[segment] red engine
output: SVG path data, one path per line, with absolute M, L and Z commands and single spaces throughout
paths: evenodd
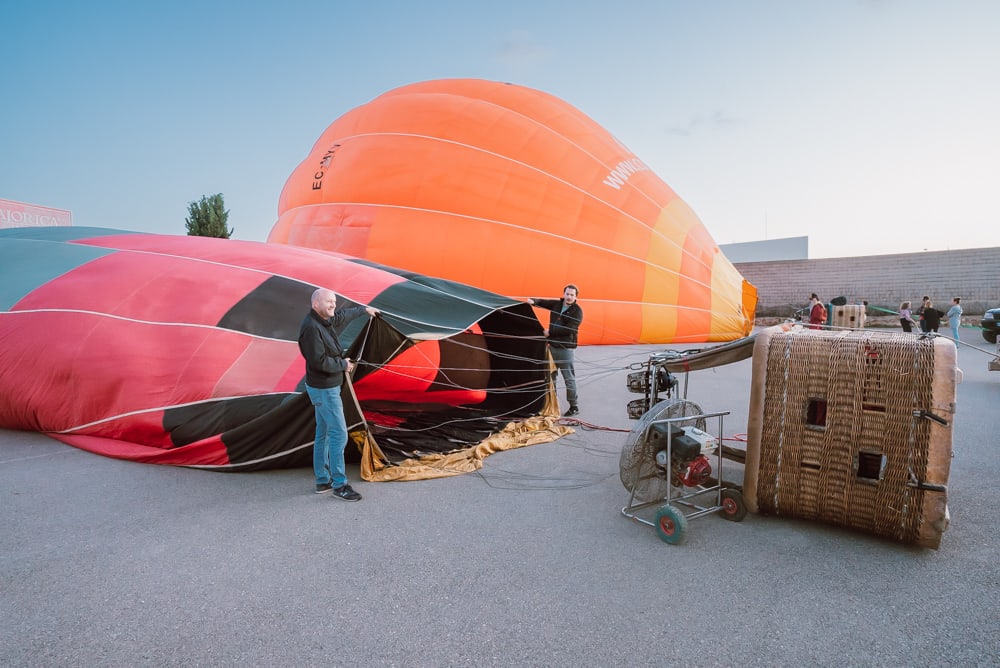
M 704 484 L 711 477 L 712 469 L 709 460 L 704 454 L 699 454 L 687 467 L 680 475 L 680 481 L 684 486 L 693 487 Z
M 671 458 L 669 465 L 669 475 L 671 475 L 671 484 L 676 487 L 682 486 L 695 487 L 703 484 L 711 477 L 712 469 L 709 459 L 702 452 L 701 443 L 687 435 L 683 430 L 671 425 L 670 430 Z M 659 449 L 656 456 L 657 468 L 664 477 L 668 474 L 667 449 Z M 652 437 L 657 440 L 657 445 L 664 443 L 668 427 L 657 430 L 660 425 L 656 425 L 652 431 Z

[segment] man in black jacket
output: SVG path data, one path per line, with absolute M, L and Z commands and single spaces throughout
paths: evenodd
M 335 497 L 350 501 L 359 501 L 362 497 L 347 483 L 344 453 L 348 437 L 341 393 L 344 374 L 353 368 L 353 362 L 345 357 L 336 330 L 352 320 L 365 314 L 373 316 L 379 312 L 372 307 L 358 306 L 336 311 L 337 297 L 333 291 L 321 288 L 313 293 L 311 301 L 312 308 L 301 324 L 298 343 L 306 364 L 306 391 L 314 407 L 317 425 L 314 446 L 314 469 L 317 495 L 332 491 Z
M 579 413 L 577 387 L 575 378 L 574 359 L 574 351 L 577 346 L 578 329 L 583 319 L 583 310 L 577 303 L 578 287 L 570 283 L 564 289 L 563 298 L 559 300 L 529 298 L 526 303 L 550 310 L 550 323 L 546 334 L 550 351 L 558 371 L 553 373 L 552 381 L 555 383 L 557 372 L 561 372 L 566 386 L 566 395 L 569 407 L 564 416 L 574 416 Z

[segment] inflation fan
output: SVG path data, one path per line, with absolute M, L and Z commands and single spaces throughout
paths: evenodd
M 741 492 L 723 486 L 722 442 L 723 417 L 729 413 L 704 413 L 698 404 L 675 397 L 657 403 L 641 416 L 627 437 L 620 456 L 620 479 L 630 494 L 628 505 L 621 510 L 626 517 L 655 528 L 659 537 L 667 543 L 675 544 L 684 541 L 689 519 L 717 512 L 726 520 L 741 521 L 747 512 Z M 640 517 L 636 511 L 657 507 L 653 521 Z M 706 430 L 709 425 L 717 426 L 714 436 Z M 713 479 L 713 459 L 716 475 Z

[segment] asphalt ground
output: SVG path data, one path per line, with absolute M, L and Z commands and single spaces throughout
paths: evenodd
M 0 431 L 0 666 L 674 666 L 1000 666 L 1000 530 L 991 509 L 997 496 L 1000 372 L 987 372 L 988 348 L 976 330 L 967 330 L 959 356 L 965 379 L 959 387 L 949 497 L 952 522 L 938 551 L 900 545 L 874 536 L 797 520 L 751 515 L 738 524 L 713 515 L 692 519 L 685 544 L 668 546 L 653 529 L 621 515 L 629 496 L 619 479 L 619 453 L 634 422 L 627 418 L 626 368 L 669 346 L 587 347 L 577 352 L 583 428 L 557 441 L 490 456 L 480 473 L 420 482 L 354 484 L 365 500 L 354 504 L 314 494 L 308 469 L 232 474 L 130 463 L 88 454 L 35 433 Z M 746 432 L 750 360 L 689 375 L 687 397 L 708 412 L 723 412 L 726 438 Z

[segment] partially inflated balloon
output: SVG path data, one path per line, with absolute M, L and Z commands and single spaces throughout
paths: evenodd
M 377 318 L 358 318 L 339 334 L 350 357 L 358 362 L 345 405 L 352 430 L 377 432 L 384 466 L 425 453 L 451 453 L 484 440 L 513 418 L 534 416 L 545 408 L 547 390 L 543 330 L 528 305 L 464 285 L 393 270 L 329 252 L 260 243 L 199 237 L 158 235 L 79 227 L 0 229 L 0 428 L 36 430 L 92 452 L 135 461 L 235 470 L 309 464 L 315 423 L 304 385 L 305 364 L 297 346 L 298 329 L 318 285 L 336 290 L 344 304 L 368 304 L 380 310 Z
M 285 184 L 279 203 L 279 218 L 268 241 L 336 251 L 424 274 L 456 280 L 515 298 L 559 296 L 567 283 L 578 284 L 585 315 L 579 342 L 609 344 L 726 341 L 746 336 L 752 327 L 757 293 L 721 252 L 692 210 L 636 156 L 580 110 L 548 94 L 520 86 L 479 80 L 440 80 L 409 85 L 389 92 L 343 115 L 328 128 Z

